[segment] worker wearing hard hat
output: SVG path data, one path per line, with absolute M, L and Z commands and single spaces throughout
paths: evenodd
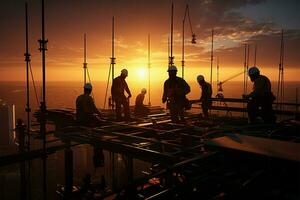
M 185 80 L 179 77 L 177 77 L 177 70 L 176 66 L 172 65 L 168 67 L 168 71 L 169 77 L 165 82 L 164 84 L 164 88 L 162 100 L 163 103 L 167 102 L 167 108 L 170 108 L 171 120 L 174 122 L 184 121 L 184 108 L 185 108 L 188 101 L 186 97 L 186 96 L 190 91 L 190 87 L 186 82 Z
M 113 81 L 111 89 L 112 99 L 116 104 L 116 118 L 118 121 L 125 120 L 130 120 L 129 100 L 130 96 L 131 98 L 131 93 L 127 84 L 125 80 L 128 75 L 128 73 L 127 69 L 122 69 L 121 72 L 120 76 L 116 77 Z M 123 107 L 124 113 L 124 118 L 122 118 L 122 108 L 120 107 Z M 126 97 L 124 93 L 125 92 L 125 90 L 128 95 L 128 97 Z
M 100 113 L 98 109 L 96 107 L 93 98 L 90 96 L 92 91 L 92 86 L 90 83 L 86 83 L 84 86 L 84 93 L 77 97 L 76 102 L 76 119 L 80 124 L 90 126 L 94 126 L 99 125 L 100 121 Z
M 201 104 L 202 108 L 202 110 L 204 118 L 208 118 L 208 111 L 210 108 L 212 104 L 211 95 L 212 97 L 212 88 L 210 83 L 206 82 L 203 75 L 198 75 L 197 77 L 197 81 L 201 88 L 202 92 L 200 99 Z
M 253 85 L 253 91 L 248 95 L 243 95 L 243 97 L 248 99 L 249 101 L 247 106 L 249 121 L 251 123 L 256 123 L 257 117 L 259 116 L 263 119 L 264 123 L 275 123 L 276 119 L 272 106 L 272 104 L 275 99 L 275 98 L 271 90 L 271 83 L 269 79 L 265 76 L 260 74 L 260 73 L 259 69 L 255 66 L 254 66 L 250 68 L 249 67 L 248 74 L 251 80 L 254 84 Z
M 144 87 L 142 90 L 141 88 L 141 93 L 137 95 L 135 102 L 135 107 L 134 111 L 136 116 L 146 116 L 149 112 L 149 110 L 143 103 L 145 96 L 145 95 L 147 92 L 147 91 Z

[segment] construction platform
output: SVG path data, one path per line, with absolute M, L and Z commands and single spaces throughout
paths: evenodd
M 111 187 L 114 192 L 104 197 L 108 199 L 199 199 L 194 196 L 201 195 L 207 199 L 239 199 L 245 195 L 250 195 L 246 199 L 256 198 L 260 195 L 251 194 L 259 191 L 265 199 L 276 197 L 270 190 L 260 191 L 263 183 L 276 183 L 283 180 L 292 182 L 294 187 L 299 187 L 298 180 L 299 175 L 300 147 L 300 124 L 296 121 L 289 121 L 276 124 L 268 124 L 248 125 L 246 118 L 234 117 L 219 117 L 214 115 L 208 120 L 200 119 L 198 114 L 186 114 L 186 123 L 173 123 L 167 113 L 157 113 L 129 122 L 117 122 L 109 120 L 110 112 L 106 110 L 103 125 L 96 127 L 87 127 L 77 126 L 72 123 L 62 124 L 62 118 L 72 117 L 72 111 L 60 110 L 48 110 L 48 117 L 58 126 L 54 135 L 66 144 L 65 157 L 66 170 L 70 172 L 73 168 L 72 161 L 72 152 L 71 145 L 78 144 L 88 144 L 109 151 L 111 158 L 110 162 L 111 172 Z M 120 155 L 126 167 L 127 185 L 120 188 L 116 184 L 118 178 L 115 172 L 115 158 Z M 143 178 L 134 178 L 133 173 L 135 169 L 133 159 L 141 160 L 151 164 L 149 171 L 145 173 Z M 65 189 L 62 196 L 67 199 L 75 199 L 79 192 L 72 192 L 73 182 L 72 174 L 66 173 Z M 300 197 L 297 189 L 286 192 L 283 188 L 275 186 L 281 195 L 290 195 L 294 197 Z M 284 174 L 278 167 L 290 172 Z

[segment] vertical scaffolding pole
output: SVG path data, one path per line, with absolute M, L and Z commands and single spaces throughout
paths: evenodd
M 184 54 L 185 47 L 184 43 L 185 39 L 185 23 L 186 15 L 188 11 L 188 5 L 186 5 L 186 7 L 183 21 L 182 34 L 182 63 L 181 61 L 182 65 L 182 78 L 184 78 L 184 67 L 185 63 Z
M 219 59 L 217 56 L 217 85 L 216 86 L 217 90 L 216 90 L 218 94 L 218 86 L 220 82 L 219 79 Z
M 243 85 L 244 89 L 243 87 L 243 93 L 246 94 L 246 84 L 247 72 L 246 68 L 247 70 L 247 44 L 244 44 L 244 75 L 243 79 L 244 77 L 243 83 L 244 81 Z
M 65 199 L 70 199 L 73 187 L 73 150 L 72 150 L 70 145 L 70 141 L 67 141 L 66 143 L 66 147 L 64 151 L 65 161 L 65 194 L 64 192 Z
M 256 66 L 257 54 L 257 44 L 255 44 L 254 58 L 254 66 Z
M 84 74 L 84 85 L 88 82 L 86 81 L 87 69 L 87 43 L 86 32 L 84 35 L 84 60 L 83 64 Z
M 30 105 L 30 89 L 29 76 L 29 72 L 30 56 L 31 56 L 29 52 L 29 42 L 28 33 L 29 35 L 28 26 L 28 5 L 26 1 L 25 6 L 25 19 L 26 41 L 25 47 L 26 51 L 24 55 L 25 56 L 26 68 L 26 108 L 25 110 L 27 114 L 27 150 L 29 153 L 30 149 L 30 131 L 31 127 L 30 118 L 30 114 L 31 110 Z M 28 167 L 27 172 L 28 178 L 27 176 L 28 182 L 27 180 L 28 190 L 28 199 L 31 199 L 31 176 L 30 171 L 31 167 L 31 163 L 32 162 L 28 161 Z M 26 198 L 27 200 L 27 197 L 23 197 Z
M 47 176 L 46 159 L 47 161 L 46 152 L 46 116 L 45 118 L 46 110 L 46 52 L 47 48 L 46 43 L 47 45 L 48 40 L 45 39 L 45 21 L 44 4 L 44 0 L 42 0 L 42 37 L 39 41 L 40 45 L 40 50 L 42 54 L 42 100 L 40 103 L 40 109 L 41 113 L 40 122 L 40 130 L 43 142 L 43 154 L 44 154 L 42 159 L 43 161 L 43 199 L 46 200 L 47 198 L 47 179 L 46 181 Z
M 112 78 L 112 82 L 113 84 L 114 74 L 114 68 L 116 63 L 115 62 L 116 58 L 115 57 L 115 39 L 115 32 L 114 21 L 114 17 L 113 15 L 112 22 L 112 49 L 111 66 Z M 116 185 L 115 168 L 115 153 L 111 152 L 111 165 L 112 181 L 112 187 L 115 192 L 116 189 Z
M 284 33 L 282 29 L 281 36 L 280 54 L 279 67 L 278 83 L 277 90 L 277 102 L 279 103 L 283 103 L 284 101 L 284 67 L 283 63 L 284 59 Z M 279 108 L 280 110 L 284 110 L 284 108 L 282 104 L 280 104 Z
M 150 34 L 148 34 L 148 103 L 149 107 L 151 105 L 150 96 L 150 84 L 151 82 L 150 77 L 151 79 L 150 72 L 151 65 L 150 58 Z
M 213 48 L 214 38 L 214 29 L 212 29 L 212 35 L 211 33 L 212 38 L 211 43 L 211 57 L 210 62 L 211 60 L 210 67 L 210 83 L 212 86 L 212 80 L 213 66 L 213 56 L 214 58 L 213 54 L 213 50 L 214 46 Z
M 18 120 L 16 129 L 17 133 L 18 141 L 19 145 L 18 148 L 19 154 L 23 154 L 25 151 L 25 126 L 22 121 L 23 120 Z M 27 199 L 26 186 L 27 188 L 26 179 L 26 168 L 25 161 L 21 161 L 20 164 L 20 200 L 21 200 Z
M 115 55 L 115 45 L 114 47 L 115 39 L 115 32 L 114 21 L 114 17 L 113 15 L 112 22 L 112 54 L 111 61 L 111 65 L 112 71 L 111 69 L 112 75 L 112 82 L 114 78 L 114 74 L 115 68 L 114 70 L 116 62 L 114 61 L 116 60 Z
M 173 50 L 173 14 L 174 6 L 172 2 L 171 15 L 171 34 L 170 49 L 169 63 L 169 67 L 170 66 L 174 65 L 174 61 Z
M 246 71 L 246 75 L 245 90 L 245 94 L 249 93 L 248 92 L 248 75 L 247 75 L 249 67 L 249 63 L 250 51 L 250 46 L 248 43 L 247 48 L 247 58 Z

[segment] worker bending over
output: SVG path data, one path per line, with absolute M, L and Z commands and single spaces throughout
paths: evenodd
M 212 88 L 210 83 L 206 82 L 203 75 L 198 75 L 197 77 L 197 81 L 201 88 L 202 92 L 200 99 L 201 104 L 202 108 L 202 113 L 203 111 L 204 118 L 208 118 L 208 111 L 211 107 L 212 103 L 211 96 L 212 98 Z
M 186 96 L 190 91 L 190 87 L 186 82 L 185 80 L 179 77 L 177 77 L 177 70 L 176 66 L 173 65 L 168 67 L 168 71 L 169 77 L 164 83 L 164 87 L 162 101 L 163 103 L 167 102 L 167 107 L 170 111 L 171 116 L 171 120 L 174 122 L 184 121 L 184 109 L 188 101 L 186 97 Z
M 143 103 L 145 96 L 145 95 L 147 92 L 147 91 L 144 87 L 141 91 L 141 92 L 136 98 L 135 104 L 135 108 L 134 111 L 136 116 L 147 116 L 145 115 L 149 114 L 149 110 Z
M 259 116 L 263 119 L 264 123 L 275 123 L 276 121 L 276 117 L 273 110 L 272 105 L 272 104 L 275 99 L 275 98 L 271 90 L 271 83 L 269 79 L 265 76 L 260 74 L 260 72 L 258 68 L 254 66 L 255 67 L 252 67 L 248 70 L 248 74 L 251 80 L 254 84 L 253 85 L 253 91 L 248 95 L 243 95 L 243 97 L 249 99 L 248 103 L 247 108 L 249 120 L 250 123 L 256 123 L 257 117 Z
M 117 121 L 128 120 L 130 120 L 129 99 L 131 97 L 131 93 L 127 84 L 125 80 L 128 75 L 128 71 L 126 69 L 122 69 L 121 72 L 120 76 L 116 77 L 113 81 L 111 89 L 112 99 L 116 104 L 116 117 Z M 124 118 L 122 118 L 122 108 L 123 106 L 124 114 Z M 124 93 L 126 91 L 128 95 L 128 97 L 126 97 Z

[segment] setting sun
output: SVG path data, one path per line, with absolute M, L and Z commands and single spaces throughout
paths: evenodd
M 144 68 L 140 68 L 136 69 L 136 77 L 140 79 L 145 79 L 147 76 L 147 70 Z

